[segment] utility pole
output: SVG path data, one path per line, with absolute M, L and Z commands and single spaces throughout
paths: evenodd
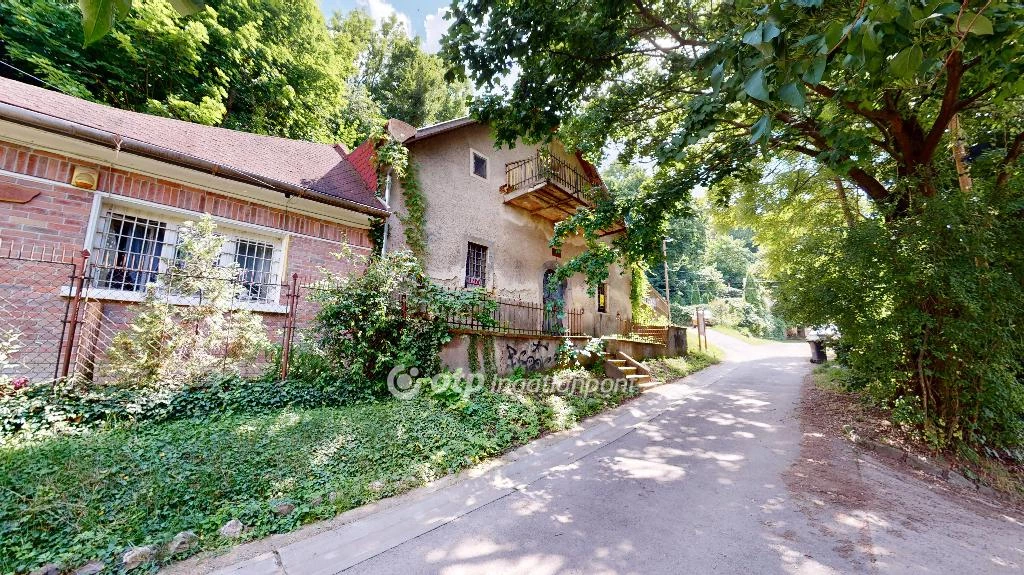
M 668 324 L 672 326 L 672 311 L 670 295 L 669 277 L 669 273 L 667 257 L 667 244 L 669 240 L 663 237 L 662 247 L 663 255 L 663 263 L 665 286 L 665 293 L 666 301 L 668 304 Z

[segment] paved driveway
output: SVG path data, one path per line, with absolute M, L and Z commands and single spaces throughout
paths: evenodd
M 801 458 L 801 429 L 795 415 L 802 381 L 810 369 L 805 344 L 752 346 L 712 332 L 712 342 L 728 350 L 731 360 L 676 383 L 656 388 L 639 399 L 589 423 L 576 433 L 549 437 L 515 452 L 504 465 L 485 473 L 396 499 L 390 506 L 313 535 L 300 537 L 251 559 L 216 571 L 220 574 L 324 575 L 338 573 L 550 574 L 559 573 L 714 573 L 991 572 L 1016 571 L 1024 561 L 1024 529 L 1018 518 L 996 513 L 983 517 L 955 507 L 915 478 L 883 499 L 872 500 L 871 509 L 836 508 L 825 493 L 792 493 L 786 483 Z M 847 452 L 850 478 L 861 489 L 908 479 L 891 477 L 894 471 L 864 461 Z M 894 498 L 916 497 L 916 523 L 909 527 L 905 511 L 891 507 Z M 928 507 L 946 509 L 938 524 L 928 525 Z

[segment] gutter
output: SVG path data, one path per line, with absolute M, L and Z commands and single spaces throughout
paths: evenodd
M 294 195 L 317 202 L 379 218 L 386 218 L 391 214 L 388 210 L 319 192 L 302 186 L 254 174 L 215 162 L 199 158 L 142 141 L 12 105 L 0 101 L 0 119 L 111 148 L 116 151 L 121 151 L 210 174 L 227 179 L 278 191 L 288 197 Z

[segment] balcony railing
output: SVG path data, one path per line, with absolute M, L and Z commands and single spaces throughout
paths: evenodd
M 563 160 L 548 152 L 538 151 L 534 156 L 506 164 L 506 182 L 501 191 L 508 194 L 523 190 L 528 190 L 546 184 L 554 185 L 580 202 L 588 205 L 592 203 L 589 198 L 590 192 L 594 186 L 588 177 Z

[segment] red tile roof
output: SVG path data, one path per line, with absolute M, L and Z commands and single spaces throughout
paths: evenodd
M 140 141 L 169 150 L 267 178 L 378 209 L 386 208 L 375 195 L 375 191 L 347 158 L 343 147 L 326 144 L 253 134 L 118 109 L 0 77 L 0 101 L 9 105 Z

